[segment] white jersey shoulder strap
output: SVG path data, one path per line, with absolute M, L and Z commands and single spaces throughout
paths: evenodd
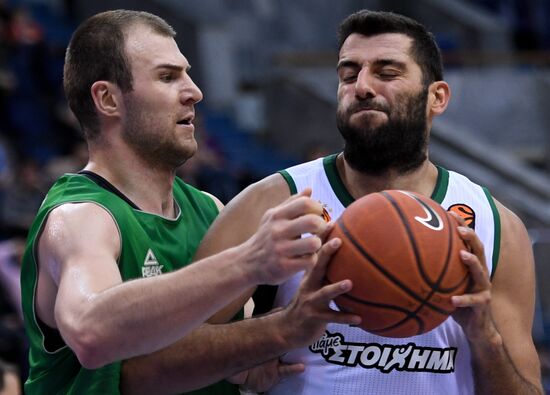
M 432 196 L 432 198 L 443 206 L 446 210 L 456 212 L 465 219 L 467 224 L 474 229 L 485 247 L 486 264 L 490 274 L 493 276 L 497 266 L 500 250 L 500 240 L 501 236 L 500 221 L 500 216 L 494 200 L 487 188 L 481 186 L 473 182 L 461 174 L 438 167 L 439 175 L 437 185 Z

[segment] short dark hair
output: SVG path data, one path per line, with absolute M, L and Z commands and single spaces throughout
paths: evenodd
M 350 15 L 342 22 L 338 30 L 339 50 L 349 35 L 356 33 L 369 37 L 381 34 L 390 33 L 400 33 L 409 36 L 413 41 L 411 48 L 411 55 L 420 67 L 423 74 L 423 81 L 426 86 L 433 82 L 443 80 L 443 64 L 440 50 L 436 42 L 433 34 L 428 31 L 423 25 L 412 19 L 396 13 L 379 11 L 361 10 Z
M 158 34 L 170 37 L 175 37 L 176 33 L 172 27 L 160 17 L 146 12 L 127 10 L 111 10 L 94 15 L 82 23 L 73 34 L 66 52 L 64 70 L 64 89 L 70 107 L 78 120 L 87 139 L 92 139 L 99 134 L 99 122 L 90 90 L 93 83 L 100 80 L 110 81 L 118 85 L 123 92 L 128 92 L 132 90 L 133 79 L 130 64 L 124 50 L 125 42 L 124 34 L 130 26 L 141 24 L 146 25 Z

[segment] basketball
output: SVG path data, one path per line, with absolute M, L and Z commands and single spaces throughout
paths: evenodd
M 334 300 L 341 310 L 351 312 L 362 317 L 361 328 L 377 335 L 400 338 L 418 335 L 429 331 L 443 322 L 454 310 L 450 300 L 451 296 L 465 293 L 469 285 L 469 273 L 459 256 L 459 251 L 466 248 L 456 229 L 458 222 L 433 200 L 411 192 L 391 190 L 370 194 L 354 202 L 342 213 L 329 237 L 340 237 L 343 243 L 330 260 L 326 275 L 328 282 L 332 283 L 348 278 L 353 281 L 353 289 L 348 293 L 340 296 Z

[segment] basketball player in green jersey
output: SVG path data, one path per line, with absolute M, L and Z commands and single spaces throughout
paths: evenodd
M 97 14 L 83 23 L 73 35 L 66 55 L 64 83 L 67 98 L 86 135 L 90 159 L 83 172 L 61 176 L 49 192 L 30 231 L 22 269 L 22 292 L 25 323 L 30 343 L 30 373 L 24 390 L 28 394 L 60 394 L 175 393 L 201 388 L 296 347 L 306 345 L 321 335 L 327 322 L 357 323 L 358 317 L 337 313 L 328 308 L 329 300 L 351 288 L 351 281 L 322 287 L 322 273 L 328 258 L 338 247 L 338 241 L 322 244 L 322 236 L 329 228 L 320 217 L 323 207 L 308 197 L 310 190 L 291 198 L 264 215 L 257 232 L 240 245 L 188 266 L 203 235 L 219 211 L 218 200 L 189 186 L 175 176 L 175 169 L 193 155 L 197 147 L 194 137 L 194 106 L 203 96 L 188 74 L 190 65 L 176 45 L 172 28 L 163 20 L 149 13 L 121 10 Z M 278 284 L 297 271 L 308 269 L 310 274 L 291 307 L 268 316 L 227 325 L 200 326 L 206 319 L 251 286 L 263 283 Z M 234 389 L 216 387 L 203 393 L 235 393 Z M 306 240 L 298 238 L 304 231 L 314 235 Z
M 339 393 L 360 394 L 541 394 L 542 390 L 539 363 L 531 335 L 534 307 L 534 264 L 531 246 L 525 227 L 519 218 L 492 197 L 486 190 L 459 174 L 434 165 L 428 158 L 428 140 L 433 118 L 445 112 L 450 96 L 450 88 L 443 80 L 441 57 L 433 36 L 419 23 L 396 14 L 364 10 L 348 17 L 340 27 L 340 49 L 337 70 L 339 83 L 338 92 L 337 126 L 345 141 L 344 152 L 290 168 L 252 185 L 231 201 L 211 228 L 200 249 L 200 254 L 207 255 L 240 243 L 256 231 L 264 213 L 306 185 L 313 189 L 312 197 L 322 202 L 334 221 L 353 200 L 370 193 L 386 189 L 410 190 L 431 197 L 448 209 L 467 206 L 476 213 L 475 231 L 463 225 L 458 229 L 472 251 L 461 251 L 461 257 L 471 274 L 474 285 L 468 294 L 454 296 L 452 300 L 458 311 L 443 324 L 426 334 L 405 339 L 382 338 L 345 325 L 330 324 L 321 338 L 308 347 L 286 353 L 284 362 L 306 364 L 305 373 L 279 381 L 275 373 L 270 382 L 269 371 L 258 367 L 241 376 L 242 381 L 253 389 L 260 379 L 262 390 L 276 383 L 269 393 L 319 395 Z M 297 275 L 277 288 L 274 306 L 285 306 L 296 290 L 301 275 Z

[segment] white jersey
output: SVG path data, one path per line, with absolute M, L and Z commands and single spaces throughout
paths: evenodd
M 289 363 L 303 362 L 307 367 L 304 373 L 284 380 L 272 389 L 268 394 L 345 395 L 363 394 L 374 395 L 416 395 L 439 394 L 453 395 L 474 394 L 474 389 L 469 346 L 461 327 L 450 317 L 442 324 L 426 334 L 407 338 L 391 338 L 378 336 L 347 325 L 329 324 L 323 336 L 310 346 L 292 351 L 284 355 L 282 361 Z M 500 220 L 495 204 L 488 191 L 458 173 L 438 168 L 439 174 L 435 189 L 431 197 L 445 208 L 470 213 L 469 221 L 484 244 L 489 272 L 493 272 L 498 259 L 500 236 Z M 332 220 L 336 220 L 353 200 L 336 171 L 336 154 L 328 157 L 299 165 L 280 172 L 287 181 L 293 194 L 310 186 L 313 191 L 312 197 L 322 203 Z M 274 306 L 286 306 L 295 294 L 303 273 L 299 273 L 278 288 Z

